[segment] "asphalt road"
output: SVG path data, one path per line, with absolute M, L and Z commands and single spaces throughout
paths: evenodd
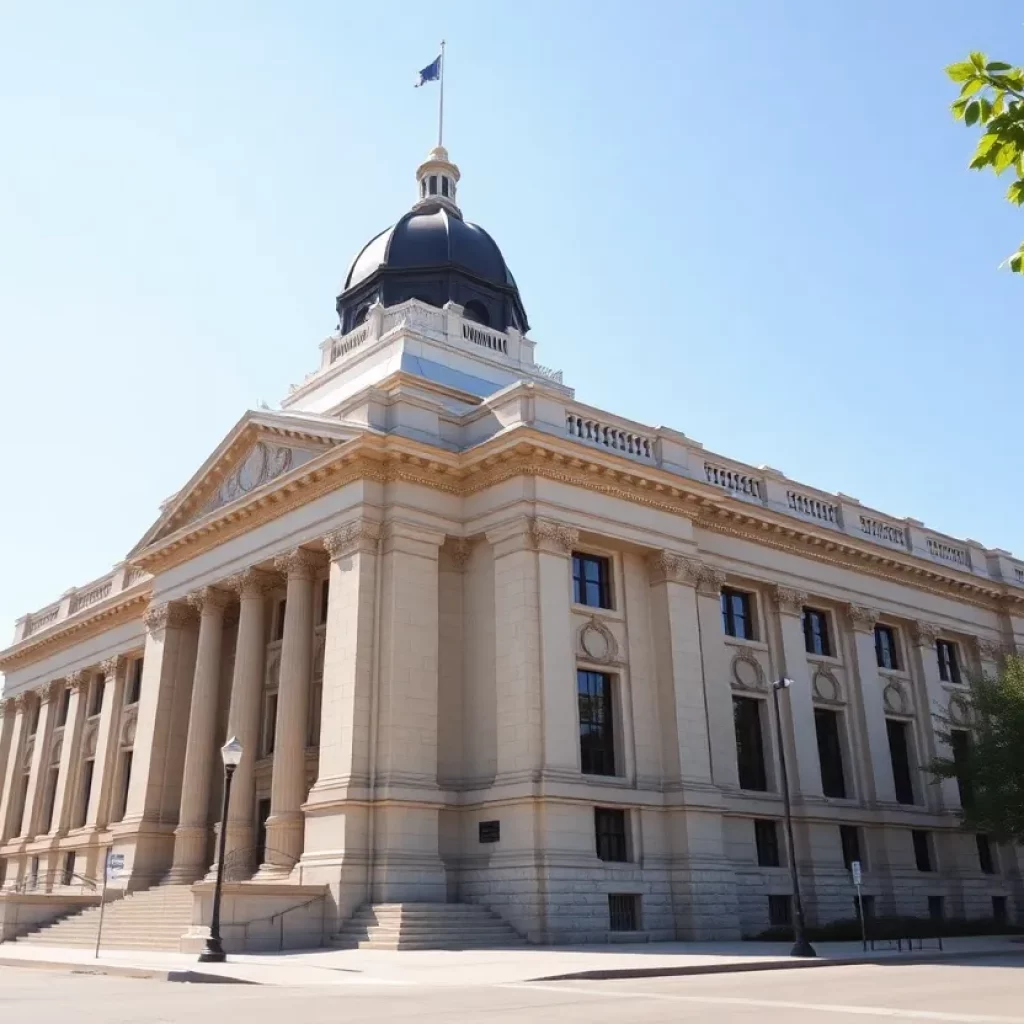
M 77 1019 L 92 1024 L 223 1024 L 239 1020 L 252 1024 L 377 1024 L 382 1021 L 446 1024 L 453 1022 L 559 1022 L 664 1024 L 683 1021 L 744 1022 L 751 1024 L 827 1024 L 862 1020 L 967 1022 L 971 1024 L 1024 1024 L 1024 958 L 1017 956 L 930 965 L 847 966 L 809 970 L 612 981 L 472 986 L 460 987 L 350 984 L 299 988 L 226 985 L 189 985 L 0 967 L 0 1021 L 16 1024 L 63 1024 Z

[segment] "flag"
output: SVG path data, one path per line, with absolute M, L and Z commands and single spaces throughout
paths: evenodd
M 436 81 L 440 79 L 442 57 L 439 55 L 436 59 L 419 72 L 419 79 L 414 87 L 419 87 L 431 81 Z

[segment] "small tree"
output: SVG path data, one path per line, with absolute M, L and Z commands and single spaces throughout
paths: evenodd
M 962 703 L 962 719 L 971 726 L 971 738 L 964 754 L 958 759 L 940 757 L 933 760 L 927 770 L 937 779 L 959 779 L 964 798 L 964 828 L 991 835 L 998 840 L 1024 842 L 1024 658 L 1012 655 L 1007 657 L 1002 671 L 995 677 L 985 677 L 972 683 L 969 691 L 957 699 Z M 940 738 L 952 746 L 952 731 L 959 726 L 944 714 L 936 716 Z
M 1010 168 L 1017 178 L 1008 188 L 1006 199 L 1019 206 L 1024 202 L 1024 69 L 997 61 L 988 61 L 984 53 L 972 52 L 968 61 L 951 64 L 946 70 L 950 78 L 961 85 L 960 97 L 952 104 L 953 115 L 970 127 L 980 124 L 984 130 L 969 166 L 973 169 L 991 168 L 998 176 Z M 1006 261 L 1012 271 L 1024 274 L 1024 243 Z

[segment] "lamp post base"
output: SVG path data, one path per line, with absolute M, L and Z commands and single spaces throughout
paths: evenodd
M 198 962 L 205 963 L 222 963 L 226 961 L 226 955 L 223 949 L 220 939 L 211 937 L 207 939 L 205 947 L 198 955 Z
M 789 954 L 795 957 L 807 957 L 812 958 L 817 956 L 816 952 L 814 948 L 807 939 L 801 938 L 795 942 Z

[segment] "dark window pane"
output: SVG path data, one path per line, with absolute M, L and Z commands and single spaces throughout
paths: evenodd
M 61 884 L 68 886 L 72 884 L 74 877 L 74 871 L 76 859 L 76 855 L 75 851 L 68 851 L 65 855 L 61 880 Z
M 580 729 L 581 768 L 583 774 L 604 775 L 615 775 L 614 739 L 611 683 L 610 677 L 603 673 L 580 671 L 577 674 Z
M 129 750 L 124 752 L 122 756 L 122 769 L 121 782 L 122 788 L 120 810 L 117 820 L 122 820 L 126 812 L 130 787 L 133 757 L 133 753 Z
M 767 866 L 776 867 L 780 866 L 780 853 L 777 823 L 770 819 L 754 819 L 754 827 L 758 866 Z
M 636 894 L 630 894 L 608 893 L 610 931 L 636 931 L 640 929 L 640 896 Z
M 769 925 L 775 927 L 784 927 L 792 924 L 792 901 L 790 895 L 770 895 L 768 899 L 769 907 Z
M 846 825 L 839 825 L 844 863 L 848 871 L 854 861 L 861 862 L 859 832 L 856 826 Z
M 321 584 L 320 615 L 319 620 L 321 624 L 326 624 L 329 601 L 329 589 L 330 583 L 329 579 L 324 579 Z
M 970 751 L 970 734 L 965 730 L 950 730 L 950 741 L 954 764 L 957 770 L 957 781 L 961 803 L 963 807 L 968 807 L 972 799 L 972 793 L 970 780 L 965 770 Z
M 933 870 L 931 859 L 930 840 L 928 831 L 912 830 L 912 838 L 917 869 L 923 872 L 929 872 Z
M 832 652 L 828 627 L 828 618 L 827 613 L 816 609 L 804 608 L 803 613 L 803 623 L 805 642 L 805 648 L 808 653 L 826 656 L 831 656 Z
M 886 720 L 891 761 L 897 801 L 902 804 L 911 804 L 915 803 L 910 763 L 908 728 L 907 723 L 891 719 Z
M 95 677 L 91 691 L 90 716 L 95 716 L 101 713 L 106 680 L 104 675 L 100 674 Z
M 976 837 L 976 842 L 980 868 L 983 873 L 990 874 L 996 874 L 994 859 L 990 842 L 986 835 L 978 834 Z
M 58 712 L 57 726 L 62 726 L 66 724 L 69 712 L 71 695 L 72 692 L 70 687 L 65 687 L 61 694 Z
M 141 692 L 143 665 L 143 659 L 139 658 L 132 662 L 129 672 L 128 694 L 126 700 L 126 704 L 135 704 L 140 700 Z
M 281 599 L 278 603 L 277 607 L 275 627 L 274 640 L 279 641 L 283 639 L 285 626 L 285 622 L 287 599 Z
M 824 795 L 833 798 L 846 798 L 846 793 L 838 712 L 817 707 L 814 712 L 821 777 Z
M 87 819 L 89 803 L 91 795 L 94 769 L 94 761 L 91 759 L 84 762 L 81 786 L 80 803 L 74 827 L 80 827 L 84 825 Z
M 929 917 L 934 921 L 941 921 L 944 917 L 944 900 L 942 896 L 928 896 L 928 907 Z
M 942 681 L 959 684 L 961 680 L 957 654 L 957 647 L 955 643 L 941 639 L 936 641 L 936 649 L 938 660 L 940 677 Z
M 725 588 L 721 591 L 721 601 L 724 632 L 728 635 L 743 639 L 755 639 L 754 634 L 751 596 L 746 593 Z
M 875 632 L 876 658 L 878 667 L 897 671 L 899 667 L 896 652 L 895 632 L 890 626 L 876 625 Z
M 609 558 L 574 553 L 572 560 L 574 603 L 592 607 L 611 608 L 610 565 Z
M 627 862 L 626 818 L 624 810 L 600 808 L 595 808 L 595 835 L 597 856 L 603 861 L 618 862 Z
M 735 733 L 736 737 L 739 783 L 742 789 L 761 791 L 767 791 L 767 780 L 764 753 L 764 744 L 761 723 L 761 702 L 755 698 L 733 697 Z

